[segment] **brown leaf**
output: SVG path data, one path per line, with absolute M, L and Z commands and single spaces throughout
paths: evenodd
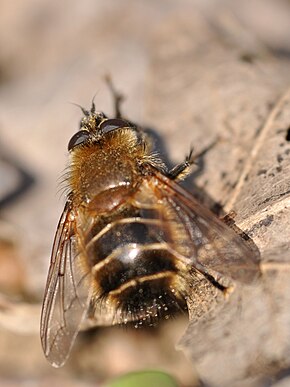
M 203 300 L 196 298 L 196 302 L 208 303 L 207 311 L 200 320 L 192 313 L 194 306 L 189 305 L 191 322 L 179 345 L 191 359 L 201 378 L 212 385 L 232 385 L 239 380 L 243 385 L 257 385 L 289 366 L 290 318 L 289 252 L 290 144 L 286 139 L 290 122 L 290 95 L 285 86 L 288 80 L 283 62 L 273 58 L 264 46 L 258 42 L 246 53 L 247 41 L 244 34 L 237 34 L 242 28 L 237 19 L 229 11 L 225 14 L 220 8 L 215 15 L 207 13 L 207 19 L 196 12 L 179 14 L 163 25 L 154 37 L 150 87 L 149 115 L 155 126 L 160 127 L 172 137 L 187 139 L 183 146 L 192 140 L 199 151 L 215 138 L 221 138 L 216 146 L 206 154 L 202 172 L 195 180 L 198 187 L 204 189 L 215 201 L 222 204 L 226 212 L 236 211 L 235 223 L 254 240 L 261 252 L 261 267 L 263 274 L 260 280 L 250 286 L 235 285 L 235 291 L 228 297 L 221 300 L 209 289 L 203 292 Z M 182 141 L 178 141 L 178 150 L 174 141 L 173 155 L 179 154 Z M 169 43 L 168 36 L 174 36 L 174 47 Z M 240 39 L 233 39 L 233 30 L 236 34 Z M 249 30 L 246 38 L 251 37 Z

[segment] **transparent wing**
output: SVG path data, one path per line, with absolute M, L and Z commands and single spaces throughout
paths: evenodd
M 206 274 L 208 268 L 220 274 L 245 283 L 249 283 L 256 279 L 260 272 L 259 265 L 259 252 L 257 248 L 251 248 L 249 244 L 226 224 L 218 218 L 206 208 L 199 203 L 185 190 L 177 184 L 159 172 L 155 171 L 154 187 L 152 189 L 157 190 L 157 195 L 169 210 L 165 210 L 166 213 L 170 212 L 171 221 L 179 225 L 176 231 L 176 236 L 171 244 L 173 249 L 177 252 L 181 249 L 183 254 L 195 268 Z
M 75 221 L 72 215 L 71 205 L 69 201 L 66 204 L 58 225 L 54 241 L 50 265 L 44 297 L 41 318 L 41 325 L 40 332 L 42 345 L 45 355 L 54 367 L 58 367 L 64 364 L 70 352 L 73 343 L 79 330 L 79 327 L 86 313 L 90 296 L 90 283 L 89 278 L 90 273 L 85 271 L 81 262 L 82 257 L 78 248 L 75 233 Z

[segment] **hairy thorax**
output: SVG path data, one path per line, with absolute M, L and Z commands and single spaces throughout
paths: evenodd
M 143 146 L 138 144 L 134 133 L 125 133 L 121 136 L 114 134 L 108 134 L 105 140 L 79 149 L 73 154 L 71 180 L 72 194 L 78 197 L 79 202 L 90 211 L 95 211 L 99 214 L 103 212 L 107 212 L 112 210 L 126 200 L 136 188 L 140 181 L 140 161 L 144 155 L 144 151 Z

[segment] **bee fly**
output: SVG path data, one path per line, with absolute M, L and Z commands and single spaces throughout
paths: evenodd
M 189 295 L 189 284 L 196 279 L 191 273 L 193 269 L 221 290 L 225 289 L 209 274 L 213 272 L 244 282 L 251 282 L 258 272 L 256 256 L 241 237 L 222 221 L 199 203 L 177 183 L 189 173 L 193 159 L 192 155 L 171 170 L 167 170 L 161 159 L 153 152 L 150 140 L 141 128 L 121 117 L 119 106 L 121 98 L 114 90 L 116 117 L 111 119 L 96 111 L 94 101 L 90 111 L 82 110 L 84 114 L 79 130 L 69 141 L 68 148 L 70 159 L 69 172 L 66 176 L 69 194 L 56 231 L 41 316 L 41 339 L 45 356 L 55 366 L 61 366 L 67 358 L 82 322 L 87 319 L 97 319 L 101 316 L 111 325 L 133 322 L 137 325 L 154 323 L 160 317 L 169 317 L 178 309 L 186 309 L 186 301 Z

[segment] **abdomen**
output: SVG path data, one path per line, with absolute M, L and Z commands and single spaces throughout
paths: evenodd
M 176 259 L 167 242 L 172 238 L 171 234 L 170 223 L 164 223 L 157 208 L 144 209 L 135 207 L 132 203 L 128 202 L 114 210 L 101 216 L 91 216 L 91 221 L 84 232 L 85 255 L 92 272 L 94 280 L 94 294 L 92 302 L 93 309 L 102 312 L 101 305 L 106 305 L 106 313 L 112 313 L 112 323 L 123 323 L 134 321 L 139 325 L 145 323 L 151 325 L 155 323 L 157 318 L 163 316 L 167 318 L 178 309 L 185 309 L 185 304 L 183 290 L 184 285 Z

